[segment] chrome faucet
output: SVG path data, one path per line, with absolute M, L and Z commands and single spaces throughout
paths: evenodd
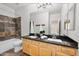
M 55 36 L 54 34 L 52 38 L 56 39 L 56 35 Z

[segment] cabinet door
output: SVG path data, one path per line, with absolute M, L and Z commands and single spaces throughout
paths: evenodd
M 30 41 L 24 40 L 23 43 L 23 52 L 29 54 L 30 54 Z
M 48 43 L 40 42 L 39 47 L 39 56 L 51 56 L 51 49 L 49 47 Z
M 25 43 L 24 45 L 23 43 L 23 52 L 29 54 L 30 50 L 29 49 L 29 44 Z
M 38 46 L 35 45 L 31 45 L 30 51 L 30 55 L 34 56 L 38 56 Z
M 58 50 L 57 47 L 59 46 L 55 45 L 51 44 L 52 45 L 49 45 L 51 50 L 52 56 L 56 56 L 55 55 Z
M 51 53 L 50 49 L 46 48 L 39 48 L 39 56 L 51 56 Z
M 61 47 L 61 52 L 68 55 L 73 56 L 77 55 L 76 54 L 76 49 L 67 47 Z

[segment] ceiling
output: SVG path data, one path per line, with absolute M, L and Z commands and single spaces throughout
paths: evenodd
M 30 4 L 28 3 L 1 3 L 13 9 L 16 9 L 17 7 L 24 6 L 28 6 Z
M 16 9 L 17 7 L 24 6 L 28 6 L 34 4 L 36 3 L 34 3 L 1 3 L 13 9 Z M 62 4 L 60 3 L 52 3 L 52 4 L 51 8 L 47 8 L 50 10 L 54 10 L 55 13 L 55 11 L 58 12 L 61 10 Z M 39 6 L 43 4 L 46 4 L 44 3 L 37 3 L 36 4 L 38 9 L 38 5 Z
M 43 8 L 43 7 L 38 8 L 40 7 L 38 6 L 42 4 L 37 4 L 37 6 L 40 14 L 40 10 L 41 12 L 48 11 L 51 13 L 61 13 L 62 5 L 64 4 L 58 3 L 53 3 L 50 5 L 46 5 L 48 6 Z M 37 12 L 38 14 L 38 11 Z

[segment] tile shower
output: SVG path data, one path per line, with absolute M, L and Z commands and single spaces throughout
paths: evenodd
M 20 38 L 21 37 L 21 33 L 20 35 L 21 31 L 21 17 L 17 17 L 17 18 L 7 16 L 1 15 L 0 16 L 0 41 L 2 41 L 13 38 L 17 37 Z

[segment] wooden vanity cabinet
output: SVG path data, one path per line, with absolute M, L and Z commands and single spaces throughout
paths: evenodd
M 23 39 L 23 47 L 22 45 L 23 49 L 22 48 L 23 52 L 32 56 L 75 56 L 76 54 L 76 49 L 74 48 L 67 47 L 53 44 L 46 43 L 44 42 L 36 41 L 28 39 Z

